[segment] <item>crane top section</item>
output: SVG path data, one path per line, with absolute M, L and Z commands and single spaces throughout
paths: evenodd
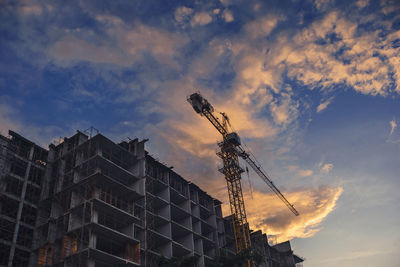
M 207 112 L 211 113 L 214 112 L 214 109 L 212 105 L 204 98 L 198 93 L 192 93 L 187 99 L 189 103 L 190 103 L 195 111 L 201 115 L 204 115 L 203 112 Z
M 201 94 L 197 92 L 190 95 L 187 100 L 192 106 L 195 111 L 202 116 L 205 116 L 221 134 L 223 137 L 223 142 L 219 143 L 222 153 L 229 151 L 233 151 L 238 156 L 244 159 L 250 166 L 258 175 L 272 190 L 285 204 L 297 217 L 299 214 L 292 204 L 289 202 L 271 180 L 266 172 L 262 168 L 255 157 L 250 153 L 246 152 L 241 145 L 240 137 L 236 132 L 232 132 L 228 130 L 228 125 L 230 125 L 228 116 L 224 113 L 220 113 L 222 116 L 222 122 L 214 113 L 214 108 Z
M 235 132 L 230 132 L 228 128 L 229 120 L 228 116 L 224 113 L 220 113 L 222 116 L 222 123 L 214 114 L 214 109 L 212 105 L 199 93 L 193 93 L 186 99 L 192 106 L 195 111 L 202 116 L 205 116 L 216 128 L 223 136 L 225 142 L 229 143 L 236 147 L 241 145 L 241 141 L 239 135 Z

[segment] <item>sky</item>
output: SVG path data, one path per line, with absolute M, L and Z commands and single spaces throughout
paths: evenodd
M 223 202 L 224 214 L 229 215 L 225 178 L 216 170 L 222 164 L 216 154 L 219 134 L 207 120 L 195 113 L 185 98 L 198 90 L 213 105 L 217 112 L 225 112 L 247 148 L 251 150 L 275 183 L 301 214 L 295 217 L 254 172 L 244 173 L 242 181 L 248 218 L 252 229 L 263 229 L 275 243 L 290 240 L 295 252 L 306 259 L 304 267 L 325 266 L 379 266 L 396 267 L 400 259 L 400 132 L 400 6 L 398 1 L 281 0 L 277 1 L 238 0 L 144 1 L 117 0 L 113 1 L 8 1 L 0 0 L 0 132 L 6 136 L 9 128 L 44 146 L 92 126 L 116 142 L 130 138 L 148 138 L 147 149 L 155 157 Z

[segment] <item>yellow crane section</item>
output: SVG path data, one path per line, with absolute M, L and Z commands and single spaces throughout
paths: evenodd
M 239 135 L 235 132 L 230 132 L 228 128 L 229 121 L 228 117 L 225 113 L 221 113 L 222 121 L 214 114 L 214 108 L 206 99 L 202 97 L 200 93 L 192 93 L 187 99 L 197 113 L 207 118 L 216 129 L 221 133 L 223 140 L 218 143 L 220 150 L 217 154 L 223 161 L 223 166 L 219 171 L 224 174 L 227 184 L 235 240 L 236 248 L 236 252 L 239 253 L 246 249 L 251 248 L 251 243 L 248 223 L 245 208 L 241 184 L 241 173 L 245 171 L 239 166 L 239 157 L 243 158 L 248 164 L 272 190 L 297 217 L 299 214 L 292 204 L 288 201 L 280 191 L 274 184 L 253 155 L 245 150 L 242 146 Z

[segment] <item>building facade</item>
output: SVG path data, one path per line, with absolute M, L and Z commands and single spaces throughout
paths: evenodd
M 255 252 L 256 253 L 264 258 L 264 262 L 259 265 L 261 267 L 303 267 L 302 263 L 304 259 L 294 254 L 289 241 L 284 242 L 277 244 L 273 245 L 269 245 L 267 235 L 260 230 L 251 232 L 251 236 L 252 246 Z
M 23 267 L 35 264 L 32 258 L 32 247 L 34 239 L 34 232 L 38 214 L 41 189 L 46 166 L 47 156 L 47 151 L 39 146 L 21 136 L 13 131 L 9 131 L 9 136 L 7 137 L 0 135 L 0 266 L 19 266 Z
M 100 134 L 91 137 L 79 131 L 73 136 L 65 139 L 58 145 L 50 145 L 48 151 L 41 149 L 40 163 L 34 155 L 40 148 L 31 142 L 28 156 L 23 160 L 26 164 L 25 172 L 20 170 L 16 179 L 23 182 L 23 188 L 31 184 L 29 174 L 32 168 L 40 168 L 40 182 L 34 195 L 36 200 L 29 206 L 35 209 L 34 218 L 30 222 L 30 241 L 25 243 L 25 256 L 31 266 L 153 266 L 157 266 L 161 257 L 174 258 L 196 256 L 196 266 L 209 266 L 221 252 L 235 256 L 235 245 L 233 236 L 231 219 L 222 215 L 221 202 L 209 195 L 204 191 L 149 155 L 145 149 L 145 140 L 140 141 L 137 139 L 117 144 Z M 23 219 L 23 211 L 27 189 L 21 189 L 20 197 L 13 205 L 19 208 L 14 221 L 7 216 L 14 234 L 10 240 L 1 243 L 4 248 L 0 266 L 26 266 L 13 261 L 22 249 L 19 245 L 17 225 L 27 227 Z M 284 265 L 283 252 L 269 246 L 266 236 L 259 231 L 252 233 L 252 242 L 263 251 L 266 261 L 264 266 L 273 267 L 295 266 L 296 262 Z M 14 176 L 11 166 L 6 168 L 2 177 Z M 1 188 L 8 188 L 8 178 L 2 178 Z M 1 142 L 5 144 L 12 139 L 3 138 Z M 4 190 L 6 198 L 9 190 Z

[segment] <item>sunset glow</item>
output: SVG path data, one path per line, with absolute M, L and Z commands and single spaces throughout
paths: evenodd
M 146 147 L 150 154 L 222 202 L 224 215 L 230 214 L 226 183 L 218 169 L 222 164 L 216 153 L 221 136 L 205 118 L 198 115 L 186 101 L 187 96 L 199 90 L 212 104 L 217 114 L 224 112 L 228 115 L 234 131 L 238 132 L 247 149 L 251 150 L 286 197 L 301 214 L 296 218 L 252 170 L 241 175 L 248 220 L 252 229 L 266 232 L 275 243 L 290 240 L 297 254 L 305 257 L 304 266 L 346 267 L 377 266 L 398 267 L 400 259 L 400 178 L 400 131 L 397 126 L 400 119 L 400 1 L 382 0 L 238 1 L 234 0 L 182 1 L 56 1 L 21 0 L 0 2 L 0 132 L 5 135 L 10 128 L 46 147 L 52 141 L 93 126 L 117 142 L 131 138 L 149 138 Z

